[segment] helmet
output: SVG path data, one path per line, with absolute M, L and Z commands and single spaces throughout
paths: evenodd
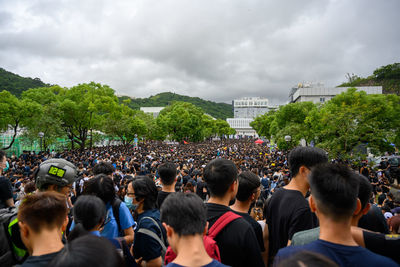
M 77 169 L 74 164 L 64 159 L 49 159 L 40 164 L 35 176 L 36 186 L 40 190 L 45 184 L 53 184 L 62 187 L 66 186 L 73 183 L 77 177 Z

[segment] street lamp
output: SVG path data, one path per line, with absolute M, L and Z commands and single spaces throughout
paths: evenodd
M 40 139 L 40 151 L 42 151 L 42 140 L 44 136 L 44 133 L 43 132 L 39 132 L 38 135 Z
M 289 149 L 289 143 L 291 142 L 292 138 L 290 135 L 286 135 L 284 138 L 287 144 L 287 148 Z

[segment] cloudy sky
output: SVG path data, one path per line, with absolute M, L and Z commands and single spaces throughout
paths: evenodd
M 94 81 L 107 84 L 116 90 L 117 94 L 138 97 L 145 97 L 167 91 L 229 103 L 232 99 L 247 96 L 260 96 L 269 98 L 273 104 L 284 103 L 292 86 L 303 81 L 322 81 L 327 86 L 336 86 L 345 80 L 345 73 L 354 73 L 360 76 L 370 75 L 378 67 L 400 61 L 400 35 L 399 24 L 400 0 L 294 0 L 290 1 L 256 0 L 81 0 L 11 0 L 0 0 L 0 67 L 23 76 L 38 77 L 45 82 L 69 87 L 80 83 Z

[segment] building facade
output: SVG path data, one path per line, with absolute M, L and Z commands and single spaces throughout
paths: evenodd
M 276 109 L 276 107 L 270 106 L 267 98 L 255 97 L 244 97 L 246 98 L 237 99 L 232 101 L 233 108 L 234 114 L 234 118 L 228 118 L 227 121 L 229 123 L 230 127 L 236 129 L 236 136 L 251 136 L 256 137 L 258 136 L 256 132 L 250 125 L 254 118 L 258 116 L 266 113 L 272 109 Z
M 158 116 L 162 109 L 163 111 L 164 107 L 140 107 L 140 110 L 147 114 L 151 114 L 155 119 Z
M 323 103 L 330 100 L 335 96 L 343 92 L 345 92 L 351 87 L 335 87 L 331 88 L 323 86 L 323 84 L 319 83 L 314 84 L 310 83 L 303 83 L 305 84 L 300 84 L 293 88 L 292 89 L 289 95 L 289 103 L 303 102 L 310 101 L 316 103 Z M 363 91 L 369 94 L 382 94 L 382 86 L 366 86 L 364 87 L 354 87 L 359 91 Z

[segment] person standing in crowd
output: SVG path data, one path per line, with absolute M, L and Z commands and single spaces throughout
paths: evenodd
M 319 239 L 303 246 L 291 246 L 281 249 L 276 256 L 274 264 L 279 264 L 280 261 L 291 256 L 300 251 L 310 251 L 322 254 L 335 262 L 340 266 L 398 266 L 395 262 L 390 259 L 372 252 L 357 245 L 352 236 L 351 230 L 351 226 L 354 214 L 358 214 L 361 210 L 361 204 L 357 196 L 359 188 L 359 179 L 355 173 L 351 171 L 348 167 L 335 164 L 324 164 L 314 168 L 309 178 L 311 190 L 311 194 L 309 201 L 311 210 L 316 213 L 320 223 L 320 234 Z
M 261 253 L 254 230 L 246 220 L 240 217 L 229 223 L 215 238 L 220 250 L 221 258 L 222 263 L 233 267 L 240 266 L 265 266 L 261 254 Z M 226 213 L 232 211 L 229 207 L 229 202 L 235 198 L 238 190 L 238 172 L 234 163 L 230 160 L 217 158 L 208 163 L 204 170 L 204 178 L 210 192 L 210 198 L 207 204 L 207 219 L 210 229 L 217 220 Z
M 207 231 L 206 208 L 201 198 L 194 194 L 190 193 L 177 193 L 172 195 L 171 195 L 165 200 L 161 210 L 161 220 L 163 225 L 166 230 L 168 241 L 173 251 L 177 252 L 177 257 L 166 267 L 193 266 L 216 267 L 224 267 L 225 265 L 212 258 L 207 254 L 203 241 L 203 236 Z
M 62 234 L 66 229 L 68 221 L 68 210 L 65 195 L 54 192 L 40 192 L 26 196 L 19 207 L 18 213 L 19 227 L 22 241 L 26 247 L 30 255 L 21 266 L 24 267 L 34 267 L 47 266 L 50 261 L 57 255 L 64 246 L 62 242 Z
M 288 185 L 276 190 L 272 196 L 266 207 L 266 214 L 264 214 L 266 221 L 266 225 L 265 230 L 269 240 L 268 244 L 269 252 L 269 261 L 272 262 L 274 257 L 279 249 L 287 246 L 292 237 L 296 232 L 313 228 L 317 226 L 317 222 L 313 215 L 305 198 L 310 188 L 308 178 L 312 167 L 328 161 L 326 152 L 321 149 L 313 147 L 297 147 L 290 152 L 288 161 L 292 178 Z
M 261 183 L 259 177 L 255 174 L 249 171 L 246 171 L 239 174 L 238 178 L 239 184 L 235 202 L 231 207 L 234 212 L 241 216 L 252 226 L 256 236 L 261 252 L 265 252 L 263 237 L 263 233 L 261 225 L 254 219 L 249 215 L 250 206 L 257 200 L 260 195 L 261 191 Z
M 145 262 L 147 267 L 157 267 L 162 266 L 164 256 L 166 249 L 166 234 L 160 220 L 160 213 L 156 206 L 157 197 L 158 193 L 157 188 L 153 180 L 146 176 L 137 176 L 132 182 L 128 184 L 127 193 L 128 196 L 133 198 L 132 204 L 136 206 L 135 211 L 135 218 L 138 223 L 135 232 L 135 238 L 133 244 L 133 254 L 136 259 L 141 259 Z
M 136 225 L 135 221 L 134 221 L 130 212 L 125 203 L 120 201 L 118 208 L 113 209 L 113 204 L 116 198 L 116 194 L 113 181 L 105 174 L 99 174 L 88 181 L 85 189 L 84 194 L 95 195 L 103 200 L 103 201 L 106 206 L 107 214 L 105 222 L 104 227 L 101 232 L 101 236 L 106 237 L 111 239 L 119 237 L 124 237 L 127 244 L 132 244 L 134 237 L 134 228 Z M 73 228 L 75 223 L 74 223 L 71 228 Z
M 175 185 L 177 181 L 177 170 L 176 165 L 170 162 L 165 162 L 167 163 L 161 164 L 158 168 L 158 173 L 160 177 L 162 186 L 161 191 L 158 192 L 157 203 L 157 207 L 160 208 L 163 202 L 168 195 L 175 192 Z
M 7 160 L 4 150 L 0 150 L 0 208 L 13 207 L 14 205 L 12 186 L 10 181 L 2 175 L 4 167 L 5 168 L 6 168 Z

